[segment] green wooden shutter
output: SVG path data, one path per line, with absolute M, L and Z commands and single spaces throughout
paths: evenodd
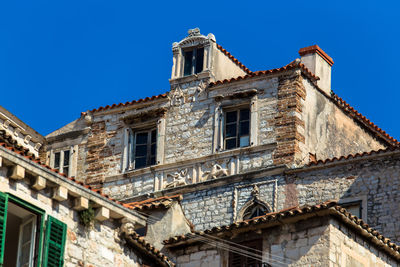
M 46 237 L 44 249 L 44 254 L 43 267 L 62 267 L 64 263 L 64 253 L 66 237 L 67 227 L 64 223 L 48 215 L 48 219 L 46 225 Z
M 8 199 L 8 195 L 1 192 L 0 193 L 0 266 L 3 266 L 4 260 L 5 241 L 6 231 L 7 215 Z

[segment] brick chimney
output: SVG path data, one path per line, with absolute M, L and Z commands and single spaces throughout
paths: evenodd
M 331 67 L 334 63 L 331 57 L 329 57 L 318 45 L 314 45 L 308 47 L 302 48 L 298 51 L 301 57 L 301 62 L 313 73 L 321 79 L 316 82 L 318 86 L 330 96 L 331 90 Z

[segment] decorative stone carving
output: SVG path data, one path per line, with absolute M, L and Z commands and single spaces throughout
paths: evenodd
M 209 171 L 204 172 L 204 175 L 202 181 L 205 181 L 222 177 L 230 175 L 227 169 L 216 163 L 211 167 L 211 170 Z
M 179 186 L 183 186 L 187 184 L 186 182 L 187 174 L 187 169 L 183 169 L 185 170 L 181 170 L 178 172 L 173 173 L 175 174 L 167 174 L 167 178 L 170 177 L 172 177 L 172 181 L 168 183 L 165 184 L 164 188 L 173 188 Z
M 90 126 L 93 122 L 93 117 L 88 111 L 84 117 L 84 120 L 87 126 Z
M 251 194 L 252 198 L 243 205 L 238 214 L 236 220 L 243 220 L 245 216 L 249 211 L 252 207 L 259 206 L 266 212 L 272 212 L 272 208 L 271 207 L 268 203 L 261 200 L 260 196 L 260 192 L 259 188 L 257 184 L 253 184 L 253 188 L 251 192 Z
M 199 28 L 195 28 L 193 29 L 189 29 L 188 32 L 189 37 L 198 36 L 202 35 L 200 34 L 200 30 Z
M 178 106 L 183 104 L 184 102 L 184 94 L 182 90 L 178 84 L 175 89 L 171 90 L 171 93 L 169 94 L 170 104 L 172 106 Z
M 208 43 L 209 41 L 208 37 L 205 36 L 201 34 L 199 28 L 194 28 L 196 29 L 190 29 L 188 32 L 188 36 L 181 41 L 178 45 L 181 47 L 189 47 L 193 46 L 202 45 Z
M 193 102 L 194 102 L 202 95 L 205 90 L 207 86 L 207 84 L 202 80 L 201 79 L 198 85 L 197 84 L 195 95 L 193 97 Z
M 7 120 L 3 122 L 3 128 L 7 129 L 11 122 L 10 120 Z

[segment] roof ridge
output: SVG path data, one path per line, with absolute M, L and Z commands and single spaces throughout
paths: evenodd
M 138 246 L 139 246 L 144 250 L 148 252 L 161 261 L 167 263 L 167 266 L 171 266 L 171 267 L 175 266 L 175 263 L 173 262 L 164 254 L 141 236 L 134 231 L 126 236 L 130 237 Z
M 156 95 L 154 95 L 150 97 L 141 98 L 137 100 L 134 100 L 123 103 L 115 104 L 115 103 L 110 106 L 111 105 L 102 106 L 98 108 L 93 109 L 86 112 L 81 112 L 81 116 L 83 116 L 90 112 L 91 113 L 93 113 L 103 111 L 120 107 L 123 107 L 132 105 L 140 103 L 143 103 L 159 99 L 163 98 L 167 98 L 169 94 L 169 92 L 167 92 L 162 94 Z
M 368 128 L 377 132 L 382 135 L 381 137 L 387 141 L 390 145 L 395 146 L 400 146 L 400 142 L 398 141 L 383 130 L 351 106 L 344 100 L 332 91 L 331 92 L 331 96 L 330 98 L 335 101 L 341 109 L 347 112 L 351 113 L 358 119 L 364 123 L 365 123 Z
M 229 52 L 220 45 L 218 44 L 216 44 L 217 48 L 223 53 L 237 65 L 248 74 L 252 73 L 252 71 L 251 71 L 243 64 Z
M 185 241 L 198 235 L 214 234 L 244 227 L 248 227 L 272 221 L 279 221 L 282 219 L 297 216 L 303 214 L 308 214 L 324 210 L 330 209 L 334 212 L 332 215 L 340 216 L 344 219 L 343 222 L 348 224 L 352 224 L 360 227 L 367 232 L 367 234 L 375 238 L 385 246 L 394 252 L 395 252 L 397 257 L 400 257 L 400 247 L 391 241 L 390 239 L 383 236 L 376 230 L 371 227 L 361 219 L 351 214 L 344 208 L 337 204 L 337 202 L 330 200 L 319 204 L 311 205 L 313 206 L 306 205 L 281 211 L 270 213 L 244 221 L 235 222 L 229 225 L 215 227 L 202 231 L 198 231 L 194 233 L 172 237 L 163 242 L 167 245 L 177 243 L 181 241 Z
M 283 71 L 294 69 L 298 67 L 302 70 L 305 75 L 312 80 L 319 80 L 320 78 L 314 74 L 302 63 L 301 63 L 296 59 L 285 66 L 277 68 L 268 70 L 261 70 L 253 72 L 252 73 L 228 79 L 220 80 L 212 82 L 209 85 L 210 87 L 223 84 L 244 80 L 255 77 L 263 75 L 266 75 Z
M 387 147 L 389 148 L 374 150 L 359 153 L 344 155 L 337 157 L 322 159 L 311 161 L 306 165 L 309 166 L 313 166 L 323 164 L 331 163 L 337 161 L 347 160 L 369 156 L 377 154 L 381 154 L 387 152 L 400 151 L 400 147 Z

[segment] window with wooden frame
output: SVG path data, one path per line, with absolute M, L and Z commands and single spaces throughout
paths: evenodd
M 129 168 L 132 169 L 137 169 L 157 164 L 156 163 L 157 141 L 157 128 L 151 128 L 144 130 L 131 130 L 129 133 L 129 156 L 128 154 Z
M 184 76 L 187 76 L 199 73 L 203 71 L 204 52 L 204 48 L 202 47 L 200 48 L 194 48 L 189 50 L 185 50 L 183 51 L 184 57 Z
M 34 267 L 63 266 L 64 260 L 64 252 L 66 236 L 66 225 L 60 221 L 50 216 L 49 215 L 45 227 L 45 215 L 44 211 L 10 194 L 0 192 L 0 266 Z
M 229 267 L 267 267 L 271 265 L 262 262 L 262 241 L 260 238 L 259 240 L 255 240 L 238 243 L 241 246 L 235 248 L 240 248 L 243 252 L 235 252 L 231 250 L 229 257 Z M 247 246 L 247 249 L 243 248 Z
M 64 151 L 59 151 L 54 153 L 54 157 L 53 162 L 52 164 L 54 169 L 58 170 L 58 171 L 67 175 L 68 176 L 69 176 L 70 168 L 70 150 L 62 150 Z
M 228 109 L 224 110 L 223 136 L 223 141 L 224 149 L 227 150 L 242 147 L 246 147 L 250 145 L 250 107 L 244 107 L 237 109 Z

